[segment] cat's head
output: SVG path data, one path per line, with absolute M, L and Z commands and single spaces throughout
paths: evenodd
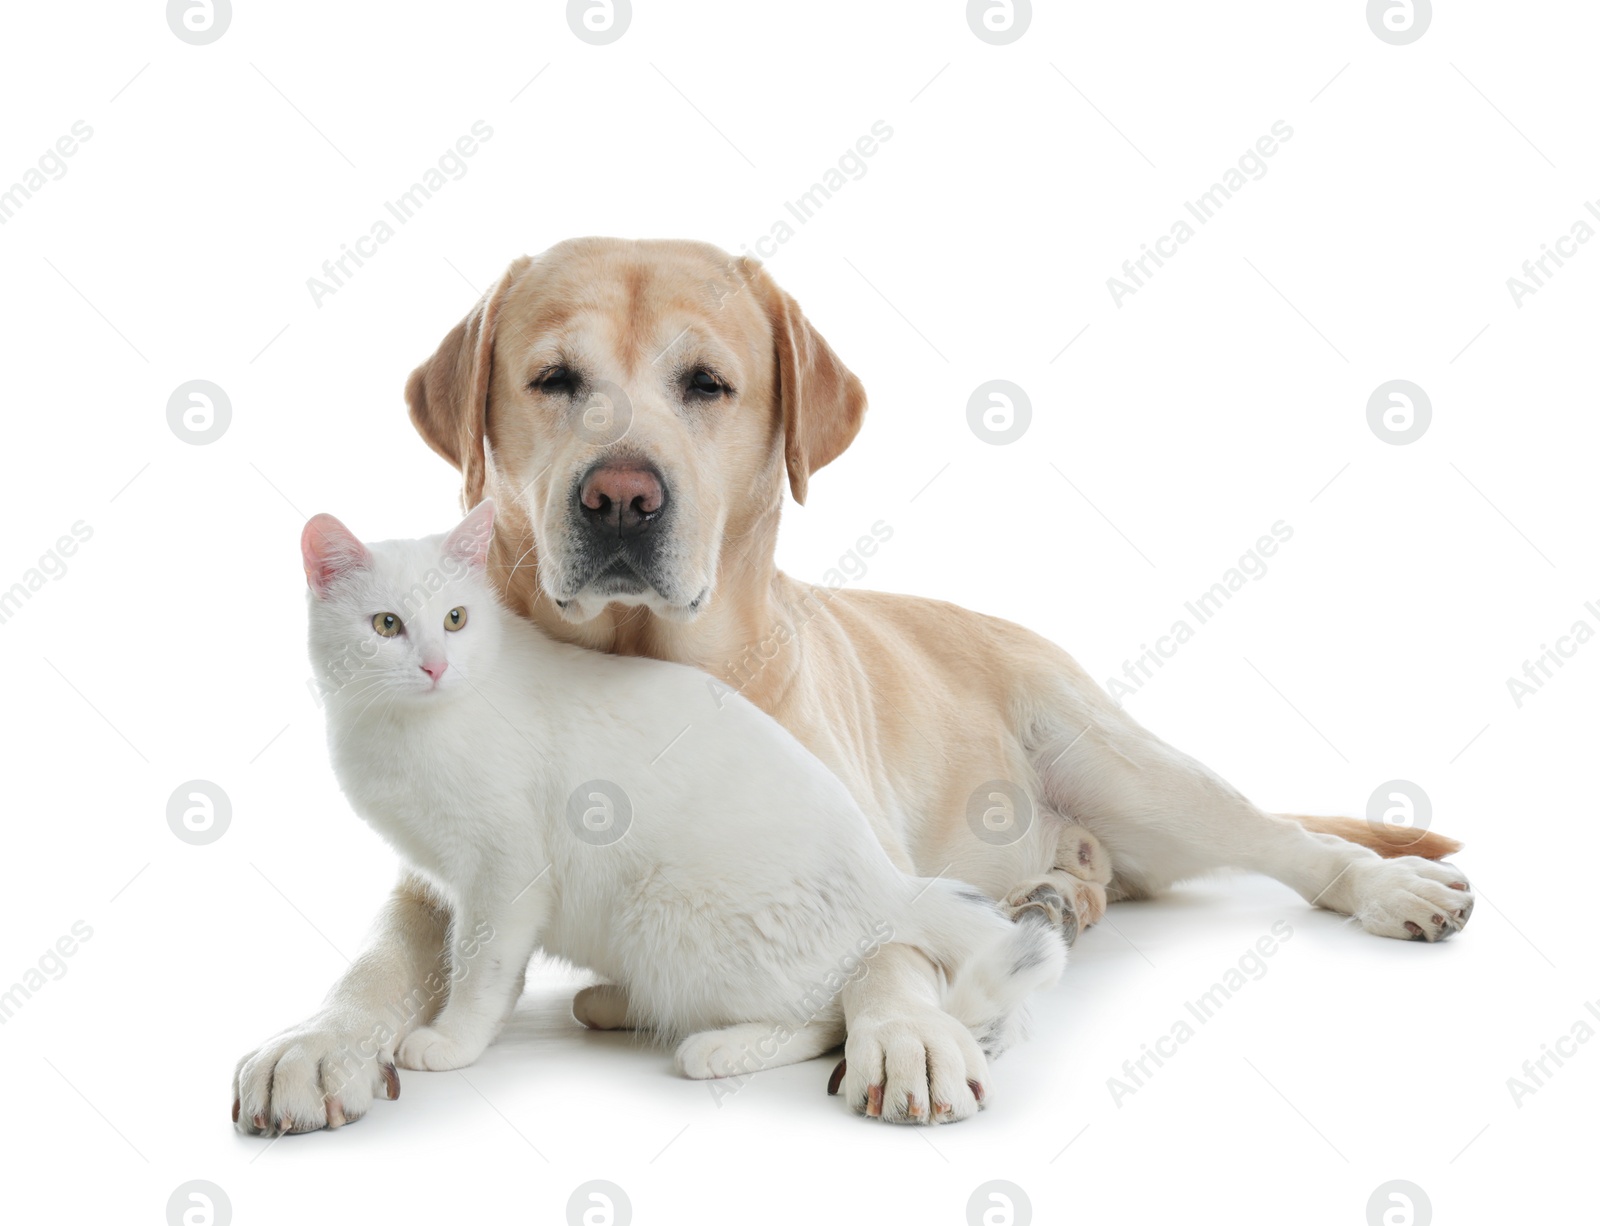
M 469 688 L 475 668 L 492 666 L 498 648 L 504 612 L 485 570 L 496 507 L 485 500 L 448 534 L 421 539 L 363 543 L 332 515 L 320 514 L 309 519 L 302 533 L 302 554 L 309 591 L 311 660 L 323 698 L 379 711 L 400 702 L 433 701 Z

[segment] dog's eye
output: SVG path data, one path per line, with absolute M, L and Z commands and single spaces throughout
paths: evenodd
M 530 383 L 530 387 L 541 392 L 558 393 L 569 393 L 574 389 L 575 379 L 568 367 L 557 365 L 544 368 Z
M 731 390 L 717 375 L 707 368 L 701 367 L 694 370 L 690 376 L 689 387 L 691 391 L 706 396 L 714 396 L 726 394 Z

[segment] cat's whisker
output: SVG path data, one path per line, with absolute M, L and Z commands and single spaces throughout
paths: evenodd
M 346 686 L 334 692 L 347 699 L 351 699 L 362 696 L 373 689 L 386 683 L 386 678 L 380 677 L 367 679 L 360 687 L 351 689 Z
M 359 714 L 365 712 L 365 705 L 379 697 L 387 687 L 380 685 L 370 686 L 356 694 L 350 695 L 346 702 L 353 704 L 360 700 L 366 699 Z
M 381 699 L 388 697 L 391 704 L 399 692 L 388 687 L 384 687 L 369 700 L 358 714 L 357 718 L 364 718 Z
M 374 682 L 354 697 L 360 697 L 370 694 L 365 703 L 352 715 L 352 720 L 362 720 L 379 700 L 387 695 L 392 699 L 404 692 L 403 688 L 395 684 L 391 678 L 380 675 Z

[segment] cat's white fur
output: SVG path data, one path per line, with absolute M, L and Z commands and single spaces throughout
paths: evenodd
M 938 999 L 927 1004 L 959 1032 L 964 1066 L 932 1071 L 930 1102 L 903 1106 L 931 1120 L 962 1118 L 978 1109 L 985 1059 L 1013 1038 L 1028 993 L 1059 978 L 1066 950 L 1043 917 L 1013 922 L 977 891 L 948 880 L 908 877 L 891 863 L 845 786 L 777 722 L 703 673 L 658 660 L 616 657 L 555 642 L 502 607 L 484 570 L 494 506 L 485 502 L 448 536 L 363 545 L 333 517 L 317 516 L 305 528 L 311 657 L 325 697 L 332 765 L 353 807 L 438 888 L 453 917 L 447 1002 L 431 1023 L 403 1034 L 394 1055 L 405 1068 L 452 1069 L 472 1063 L 494 1037 L 520 993 L 528 959 L 538 949 L 598 972 L 608 983 L 580 996 L 577 1012 L 591 1024 L 649 1029 L 677 1042 L 677 1064 L 692 1078 L 737 1074 L 814 1057 L 845 1038 L 837 990 L 846 979 L 872 974 L 876 949 L 889 941 L 920 947 L 942 972 Z M 373 616 L 389 613 L 404 624 L 391 638 L 374 631 Z M 460 629 L 445 628 L 450 609 L 466 610 Z

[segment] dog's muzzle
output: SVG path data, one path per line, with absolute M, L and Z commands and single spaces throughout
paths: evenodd
M 603 598 L 640 595 L 652 587 L 666 599 L 670 586 L 659 572 L 671 514 L 668 488 L 659 470 L 648 462 L 630 459 L 598 462 L 574 484 L 569 516 L 574 553 L 570 576 L 574 581 L 573 595 L 582 592 Z

